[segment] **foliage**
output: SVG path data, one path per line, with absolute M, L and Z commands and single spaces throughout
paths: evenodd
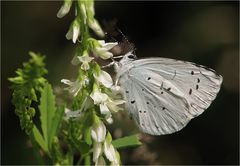
M 15 111 L 18 116 L 19 116 L 21 128 L 24 129 L 27 134 L 31 134 L 30 133 L 33 128 L 33 118 L 35 115 L 35 110 L 32 106 L 31 108 L 32 101 L 38 102 L 37 95 L 37 93 L 40 92 L 43 87 L 45 82 L 46 82 L 46 79 L 41 76 L 44 76 L 47 72 L 47 71 L 44 67 L 46 66 L 45 65 L 43 61 L 45 57 L 34 53 L 32 52 L 28 52 L 31 57 L 31 58 L 28 62 L 23 64 L 23 69 L 18 69 L 16 72 L 17 76 L 12 78 L 9 78 L 9 81 L 12 83 L 10 88 L 14 90 L 12 97 L 12 102 L 15 106 Z
M 118 43 L 107 43 L 103 40 L 97 40 L 91 37 L 89 28 L 100 37 L 105 36 L 98 22 L 94 17 L 94 3 L 92 0 L 86 1 L 77 1 L 65 0 L 63 5 L 56 16 L 62 17 L 70 11 L 72 5 L 75 4 L 76 13 L 76 17 L 73 21 L 66 36 L 68 39 L 72 39 L 73 43 L 76 43 L 76 52 L 72 61 L 72 65 L 79 65 L 79 72 L 74 82 L 63 78 L 61 82 L 68 85 L 67 90 L 74 96 L 73 100 L 67 104 L 71 109 L 67 108 L 63 102 L 63 106 L 57 106 L 55 102 L 56 98 L 53 92 L 51 84 L 44 77 L 47 72 L 44 61 L 45 56 L 30 52 L 31 59 L 27 62 L 23 64 L 23 68 L 16 71 L 17 76 L 9 79 L 11 83 L 11 89 L 13 90 L 12 101 L 15 107 L 15 111 L 20 120 L 21 127 L 29 136 L 33 144 L 37 151 L 40 149 L 51 159 L 52 164 L 63 165 L 83 164 L 88 165 L 93 163 L 100 165 L 105 163 L 110 164 L 117 165 L 121 164 L 120 156 L 117 149 L 120 148 L 140 145 L 137 134 L 112 141 L 112 136 L 106 128 L 105 123 L 112 123 L 112 113 L 123 109 L 119 106 L 125 102 L 115 98 L 112 89 L 117 89 L 113 83 L 111 76 L 106 72 L 102 70 L 100 65 L 93 58 L 97 56 L 104 60 L 112 57 L 114 55 L 108 51 Z M 38 114 L 34 113 L 38 110 Z M 39 114 L 39 117 L 34 116 Z

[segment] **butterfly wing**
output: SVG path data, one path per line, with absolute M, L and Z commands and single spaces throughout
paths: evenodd
M 129 111 L 131 117 L 136 121 L 138 126 L 143 132 L 155 135 L 169 134 L 180 130 L 194 117 L 198 116 L 206 109 L 207 109 L 218 93 L 222 82 L 222 77 L 218 75 L 211 69 L 193 63 L 164 58 L 148 58 L 134 61 L 120 70 L 121 75 L 119 78 L 119 83 L 122 89 L 122 93 L 125 100 L 127 101 L 126 106 Z

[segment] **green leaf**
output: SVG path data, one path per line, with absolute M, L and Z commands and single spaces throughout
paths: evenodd
M 43 77 L 47 72 L 46 68 L 45 70 L 44 56 L 30 52 L 31 59 L 27 62 L 23 63 L 23 68 L 17 70 L 16 72 L 16 76 L 8 79 L 11 83 L 10 87 L 13 91 L 12 98 L 12 103 L 14 104 L 15 108 L 15 112 L 19 118 L 21 127 L 29 135 L 32 131 L 34 125 L 32 120 L 35 115 L 35 110 L 31 106 L 32 101 L 37 101 L 37 92 L 40 92 L 46 81 Z
M 87 154 L 89 152 L 90 148 L 90 146 L 86 143 L 82 141 L 79 141 L 78 145 L 79 143 L 79 150 L 81 154 L 82 155 Z
M 91 128 L 89 127 L 85 129 L 84 138 L 84 139 L 88 145 L 91 145 L 92 143 L 91 132 Z
M 50 128 L 49 135 L 49 142 L 50 148 L 54 137 L 55 136 L 56 136 L 62 120 L 62 118 L 64 114 L 64 107 L 62 106 L 63 107 L 58 107 L 56 111 L 55 112 L 54 116 L 52 120 L 52 124 Z
M 36 126 L 34 125 L 33 129 L 32 130 L 34 137 L 36 141 L 42 149 L 46 152 L 47 152 L 47 147 L 42 135 L 41 134 Z
M 50 134 L 52 129 L 51 130 L 53 123 L 53 118 L 55 114 L 56 109 L 55 104 L 55 97 L 53 94 L 52 88 L 50 84 L 46 83 L 42 91 L 41 96 L 39 110 L 40 110 L 40 114 L 41 126 L 45 142 L 47 147 L 50 148 L 51 146 L 52 139 L 52 135 Z
M 113 141 L 112 142 L 113 146 L 118 149 L 118 148 L 122 148 L 132 146 L 137 146 L 141 145 L 141 142 L 140 142 L 137 134 L 134 135 L 125 137 L 117 139 Z

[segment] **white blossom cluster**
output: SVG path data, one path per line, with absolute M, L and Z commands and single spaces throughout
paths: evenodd
M 112 98 L 109 94 L 104 91 L 105 88 L 115 93 L 119 91 L 120 87 L 113 84 L 113 81 L 110 75 L 99 67 L 95 68 L 91 68 L 91 66 L 94 62 L 94 57 L 90 56 L 90 53 L 92 53 L 96 56 L 102 58 L 100 59 L 106 60 L 113 57 L 113 54 L 109 51 L 119 43 L 115 42 L 108 42 L 108 43 L 103 40 L 97 40 L 93 38 L 89 37 L 84 41 L 85 47 L 87 44 L 87 49 L 77 52 L 72 61 L 72 65 L 80 65 L 81 70 L 85 71 L 85 73 L 91 73 L 91 77 L 89 79 L 89 74 L 85 74 L 79 77 L 75 81 L 71 81 L 67 79 L 63 79 L 60 81 L 68 86 L 64 89 L 69 91 L 73 96 L 73 97 L 77 97 L 81 90 L 88 86 L 90 81 L 93 82 L 93 86 L 91 92 L 89 92 L 89 97 L 92 101 L 92 104 L 99 106 L 100 113 L 107 123 L 113 123 L 112 114 L 113 113 L 117 112 L 123 108 L 119 106 L 126 102 L 120 99 L 116 100 Z M 94 113 L 94 123 L 91 129 L 91 135 L 93 142 L 93 162 L 97 165 L 104 165 L 106 164 L 103 153 L 105 156 L 112 165 L 120 165 L 120 157 L 117 151 L 112 144 L 112 139 L 110 133 L 106 131 L 106 128 L 102 120 Z M 89 27 L 100 37 L 104 36 L 104 33 L 101 28 L 98 22 L 94 17 L 95 12 L 92 0 L 85 1 L 81 1 L 77 0 L 77 12 L 80 12 L 80 15 L 77 14 L 70 27 L 66 35 L 66 39 L 72 39 L 73 43 L 77 42 L 79 37 L 85 33 L 81 34 L 82 26 Z M 69 12 L 73 2 L 72 0 L 65 0 L 63 5 L 60 9 L 57 15 L 60 18 L 64 16 Z M 65 111 L 67 118 L 81 116 L 82 110 L 76 110 L 72 111 L 66 108 Z

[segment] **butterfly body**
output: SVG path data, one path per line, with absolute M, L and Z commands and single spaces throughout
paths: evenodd
M 148 134 L 157 135 L 169 134 L 180 130 L 187 125 L 188 122 L 193 118 L 199 115 L 208 108 L 211 103 L 215 98 L 220 89 L 222 81 L 222 77 L 216 74 L 214 70 L 189 62 L 188 62 L 165 58 L 149 58 L 136 60 L 136 58 L 132 53 L 128 53 L 121 59 L 116 68 L 117 76 L 117 84 L 119 84 L 121 88 L 121 92 L 126 102 L 126 107 L 129 112 L 130 117 L 134 119 L 140 130 Z

